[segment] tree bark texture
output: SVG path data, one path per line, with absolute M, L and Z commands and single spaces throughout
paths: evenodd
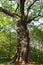
M 17 64 L 19 65 L 26 64 L 28 61 L 28 55 L 29 43 L 30 39 L 29 36 L 29 32 L 27 30 L 26 17 L 25 19 L 24 12 L 24 6 L 25 0 L 21 1 L 23 0 L 20 0 L 20 10 L 21 16 L 20 20 L 17 21 L 17 31 L 18 39 L 18 43 L 17 50 L 15 55 L 14 60 L 13 62 L 17 62 L 21 64 Z
M 30 33 L 27 31 L 27 27 L 25 22 L 24 24 L 25 20 L 20 20 L 18 21 L 17 22 L 17 30 L 18 40 L 18 44 L 16 54 L 14 58 L 14 61 L 13 62 L 23 63 L 23 64 L 28 62 L 28 55 L 29 43 L 30 39 L 28 34 Z

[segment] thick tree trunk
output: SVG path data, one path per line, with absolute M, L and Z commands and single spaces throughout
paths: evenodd
M 27 63 L 28 61 L 28 55 L 29 43 L 30 39 L 29 38 L 29 32 L 27 30 L 27 26 L 26 22 L 27 20 L 26 19 L 28 18 L 25 18 L 24 13 L 24 6 L 25 0 L 21 1 L 23 0 L 20 0 L 20 10 L 21 16 L 20 20 L 17 21 L 17 30 L 18 40 L 18 44 L 16 54 L 14 58 L 14 61 L 12 62 L 18 62 L 17 65 L 23 65 Z
M 21 63 L 21 65 L 27 63 L 28 62 L 28 49 L 29 49 L 29 42 L 30 40 L 28 35 L 29 33 L 27 33 L 28 31 L 27 31 L 27 26 L 26 26 L 26 23 L 24 23 L 25 22 L 25 20 L 24 21 L 22 20 L 17 21 L 17 35 L 18 35 L 18 46 L 17 46 L 17 51 L 15 57 L 14 57 L 14 61 L 13 62 L 18 62 L 18 63 Z M 20 65 L 20 64 L 19 65 Z

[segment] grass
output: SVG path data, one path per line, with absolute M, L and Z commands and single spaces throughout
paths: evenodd
M 12 65 L 8 63 L 3 63 L 1 64 L 0 65 Z M 26 64 L 29 65 L 43 65 L 43 64 Z
M 1 58 L 0 61 L 0 65 L 11 65 L 10 60 L 9 58 Z M 43 65 L 43 64 L 35 63 L 36 62 L 31 62 L 28 64 L 26 65 Z M 13 64 L 12 63 L 12 65 L 13 65 Z
M 4 63 L 0 63 L 0 65 L 14 65 L 9 62 L 2 62 Z M 43 65 L 43 64 L 33 63 L 29 63 L 29 64 L 26 65 Z
M 1 58 L 0 61 L 0 65 L 9 65 L 10 59 L 6 58 Z

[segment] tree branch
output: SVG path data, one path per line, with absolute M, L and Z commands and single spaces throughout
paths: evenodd
M 42 16 L 40 15 L 40 11 L 38 15 L 33 17 L 34 18 L 30 18 L 27 22 L 28 23 L 26 24 L 31 23 L 32 20 L 36 20 L 34 19 L 38 17 L 38 16 Z
M 20 9 L 21 17 L 23 17 L 24 13 L 24 8 L 25 0 L 20 0 Z
M 30 9 L 34 4 L 37 0 L 34 0 L 29 6 L 27 9 L 27 11 L 28 13 Z
M 39 15 L 35 16 L 28 21 L 36 20 L 34 19 L 41 15 L 37 14 Z
M 8 15 L 14 17 L 18 17 L 16 16 L 20 17 L 22 16 L 20 16 L 14 12 L 15 13 L 11 13 L 11 12 L 7 10 L 2 8 L 1 6 L 0 8 L 0 12 L 2 12 Z
M 15 11 L 16 12 L 19 7 L 19 4 L 17 4 L 17 7 Z

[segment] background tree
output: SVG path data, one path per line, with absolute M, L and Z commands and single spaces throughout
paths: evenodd
M 19 14 L 17 14 L 17 12 L 16 13 L 13 11 L 11 13 L 10 8 L 9 11 L 8 10 L 6 10 L 6 7 L 0 7 L 0 12 L 4 12 L 6 14 L 13 17 L 16 19 L 16 22 L 17 22 L 17 35 L 18 35 L 18 46 L 17 46 L 17 50 L 13 62 L 18 62 L 19 65 L 21 64 L 22 65 L 23 62 L 24 64 L 28 62 L 27 58 L 28 59 L 29 42 L 30 42 L 30 38 L 29 38 L 29 31 L 28 32 L 27 25 L 28 23 L 30 23 L 32 20 L 36 20 L 36 18 L 37 18 L 41 16 L 41 17 L 43 16 L 42 12 L 43 13 L 42 10 L 43 10 L 43 4 L 42 4 L 42 1 L 39 0 L 39 1 L 38 0 L 34 0 L 32 1 L 31 0 L 29 1 L 28 7 L 26 6 L 27 8 L 25 10 L 25 4 L 26 4 L 26 1 L 28 2 L 27 0 L 24 0 L 23 1 L 21 0 L 19 1 L 19 10 L 18 10 Z M 35 8 L 35 6 L 37 7 Z M 36 4 L 38 4 L 36 5 Z M 39 5 L 39 4 L 41 4 Z M 26 10 L 27 9 L 27 11 Z M 36 10 L 36 9 L 38 9 Z M 27 12 L 25 13 L 25 12 Z M 36 13 L 37 12 L 37 13 Z

